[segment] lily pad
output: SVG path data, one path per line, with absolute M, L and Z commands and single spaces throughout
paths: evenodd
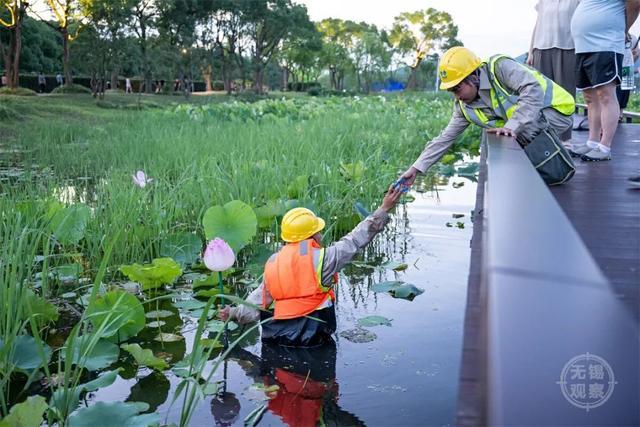
M 39 345 L 33 337 L 29 335 L 19 335 L 14 338 L 13 343 L 13 350 L 12 348 L 10 363 L 18 369 L 26 372 L 30 372 L 41 367 L 45 364 L 48 363 L 51 357 L 51 351 L 48 345 L 42 343 L 45 361 L 43 359 L 39 349 Z M 4 353 L 4 340 L 0 338 L 0 352 Z
M 408 268 L 408 264 L 395 261 L 387 261 L 380 266 L 387 269 L 390 269 L 396 271 L 403 271 L 407 269 Z
M 452 216 L 452 218 L 457 219 L 462 218 L 466 215 L 462 214 L 453 213 Z
M 170 284 L 183 273 L 180 267 L 180 265 L 170 258 L 158 258 L 153 260 L 151 264 L 142 265 L 135 263 L 131 265 L 122 265 L 119 270 L 131 280 L 140 283 L 144 290 L 154 289 L 166 284 Z
M 306 175 L 300 175 L 293 179 L 287 188 L 287 194 L 289 198 L 293 199 L 304 198 L 307 194 L 309 186 L 309 177 Z
M 150 349 L 142 349 L 139 344 L 122 344 L 120 347 L 132 355 L 136 361 L 138 365 L 146 366 L 160 371 L 168 368 L 170 366 L 163 359 L 156 357 Z
M 170 311 L 166 310 L 153 310 L 155 311 L 150 311 L 145 314 L 145 317 L 150 319 L 163 318 L 169 317 L 174 315 L 174 313 Z
M 73 282 L 77 281 L 79 277 L 82 272 L 82 265 L 73 263 L 75 264 L 68 264 L 60 265 L 51 269 L 51 274 L 61 282 L 66 283 Z
M 392 326 L 391 319 L 381 316 L 375 315 L 371 315 L 358 319 L 357 324 L 362 327 L 369 327 L 381 325 L 388 326 Z
M 396 298 L 400 298 L 404 299 L 413 300 L 417 296 L 423 293 L 424 290 L 413 285 L 400 281 L 386 281 L 388 282 L 383 282 L 372 285 L 371 289 L 375 292 L 387 292 Z
M 343 177 L 349 180 L 354 181 L 361 181 L 363 177 L 364 173 L 366 169 L 364 163 L 359 161 L 355 163 L 341 163 L 339 171 Z
M 250 206 L 238 200 L 234 200 L 225 204 L 224 206 L 215 206 L 211 207 L 205 212 L 202 220 L 206 238 L 209 240 L 218 237 L 226 241 L 236 254 L 253 239 L 257 232 L 257 221 L 256 214 Z
M 264 205 L 254 209 L 258 223 L 259 228 L 269 228 L 273 225 L 276 218 L 283 215 L 286 211 L 286 207 L 284 203 L 280 200 L 273 200 L 268 202 Z
M 43 414 L 48 407 L 45 398 L 41 396 L 29 396 L 27 400 L 12 407 L 9 414 L 0 421 L 0 427 L 38 427 L 42 424 Z
M 107 338 L 112 337 L 121 341 L 125 341 L 129 338 L 134 336 L 144 328 L 145 324 L 144 309 L 137 297 L 123 290 L 118 289 L 97 297 L 88 304 L 87 313 L 91 322 L 95 329 L 100 328 L 105 321 L 108 326 L 102 330 L 102 337 Z
M 173 305 L 177 308 L 185 310 L 191 310 L 200 309 L 205 307 L 206 303 L 195 299 L 191 299 L 189 300 L 183 300 L 174 302 Z
M 118 346 L 102 338 L 98 340 L 92 348 L 89 348 L 91 341 L 95 338 L 91 335 L 84 335 L 77 338 L 70 344 L 68 339 L 60 354 L 62 359 L 66 359 L 66 350 L 67 346 L 72 345 L 71 356 L 72 354 L 72 363 L 78 366 L 92 371 L 102 369 L 117 361 L 119 353 Z
M 189 265 L 195 263 L 199 257 L 202 247 L 202 241 L 198 236 L 192 233 L 180 233 L 167 236 L 160 244 L 160 256 L 171 258 L 183 266 Z
M 222 331 L 224 328 L 225 322 L 224 322 L 220 320 L 212 320 L 206 323 L 205 329 L 206 329 L 211 332 L 217 332 L 215 333 Z M 239 327 L 238 324 L 230 320 L 227 324 L 227 329 L 230 331 L 236 330 Z
M 139 414 L 149 409 L 149 404 L 141 402 L 98 402 L 90 407 L 83 408 L 72 414 L 68 421 L 69 427 L 101 426 L 102 427 L 145 427 L 159 423 L 161 419 L 160 414 L 156 413 L 140 415 Z
M 176 342 L 184 340 L 184 336 L 168 333 L 159 333 L 154 339 L 154 340 L 162 342 Z
M 146 327 L 147 326 L 149 328 L 160 328 L 160 327 L 165 325 L 167 323 L 161 320 L 157 320 L 159 321 L 154 321 L 147 323 Z
M 352 342 L 357 343 L 365 343 L 373 341 L 377 338 L 377 335 L 371 331 L 365 329 L 359 328 L 354 328 L 356 329 L 347 330 L 340 332 L 340 336 Z

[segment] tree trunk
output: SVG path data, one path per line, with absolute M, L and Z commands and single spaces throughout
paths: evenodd
M 152 94 L 152 83 L 151 68 L 147 50 L 146 27 L 144 20 L 140 17 L 140 31 L 141 29 L 140 46 L 143 65 L 143 72 L 145 93 Z
M 264 74 L 264 70 L 262 64 L 258 62 L 255 66 L 253 75 L 254 85 L 254 89 L 255 93 L 259 95 L 263 94 L 263 90 L 262 86 Z
M 212 72 L 213 72 L 211 64 L 209 64 L 204 67 L 203 72 L 203 79 L 205 83 L 205 89 L 208 93 L 209 92 L 213 91 L 212 78 Z
M 111 89 L 114 90 L 118 88 L 118 77 L 119 71 L 116 67 L 114 70 L 112 70 L 110 78 L 111 85 Z
M 419 62 L 416 66 L 411 68 L 411 71 L 409 79 L 407 83 L 406 89 L 409 90 L 416 90 L 418 85 L 418 81 L 417 76 L 418 72 Z
M 70 61 L 69 38 L 68 28 L 66 27 L 60 29 L 61 34 L 63 39 L 63 66 L 65 82 L 65 86 L 70 86 L 73 84 L 72 77 Z

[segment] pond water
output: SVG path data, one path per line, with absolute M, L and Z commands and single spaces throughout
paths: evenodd
M 349 266 L 342 274 L 337 293 L 337 312 L 338 328 L 334 344 L 317 349 L 297 350 L 262 346 L 257 333 L 252 333 L 214 374 L 215 379 L 226 379 L 226 394 L 207 396 L 195 411 L 190 425 L 242 425 L 250 414 L 256 410 L 261 413 L 260 425 L 315 425 L 321 416 L 326 425 L 367 425 L 371 426 L 410 425 L 449 425 L 454 423 L 462 342 L 462 335 L 472 228 L 471 215 L 475 199 L 476 183 L 456 175 L 432 191 L 412 194 L 416 199 L 400 208 L 387 229 L 357 260 L 372 264 L 390 260 L 408 264 L 407 270 L 395 272 L 379 265 L 373 268 Z M 163 423 L 179 422 L 182 402 L 171 403 L 179 379 L 169 371 L 158 372 L 121 363 L 120 378 L 112 385 L 89 395 L 89 401 L 142 401 L 161 414 Z M 147 328 L 137 337 L 142 346 L 174 362 L 182 359 L 193 343 L 197 319 L 180 312 L 167 300 L 144 307 L 147 311 L 157 309 L 172 311 L 172 315 L 164 318 L 163 331 L 181 330 L 187 340 L 174 343 L 159 343 L 153 340 L 159 330 Z M 370 285 L 387 280 L 402 280 L 426 291 L 411 301 L 371 291 Z M 391 326 L 358 327 L 358 319 L 370 315 L 383 316 L 391 321 Z M 376 337 L 370 342 L 354 342 L 344 337 L 344 331 L 360 330 L 359 337 Z

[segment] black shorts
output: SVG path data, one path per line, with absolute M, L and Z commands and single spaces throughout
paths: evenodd
M 607 52 L 602 52 L 580 53 L 576 54 L 576 87 L 579 89 L 589 89 L 598 87 L 610 83 L 620 84 L 622 67 L 623 55 L 609 51 Z

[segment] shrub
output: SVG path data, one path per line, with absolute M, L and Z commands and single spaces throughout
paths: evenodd
M 52 93 L 57 94 L 91 94 L 91 90 L 81 85 L 73 84 L 69 86 L 66 85 L 57 87 L 53 89 Z
M 33 96 L 37 95 L 37 93 L 31 89 L 20 87 L 13 89 L 10 88 L 5 86 L 5 87 L 0 88 L 0 94 L 6 95 L 25 96 Z

